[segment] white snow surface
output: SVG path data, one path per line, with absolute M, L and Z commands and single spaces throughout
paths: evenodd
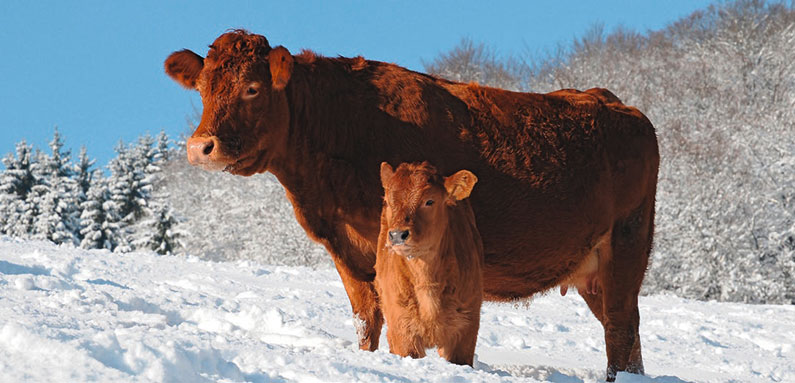
M 90 251 L 0 237 L 0 382 L 151 382 L 535 382 L 602 382 L 606 363 L 602 329 L 575 291 L 564 298 L 555 293 L 540 296 L 526 304 L 483 304 L 475 369 L 447 363 L 431 350 L 425 359 L 401 358 L 389 353 L 384 330 L 378 352 L 358 351 L 353 315 L 340 279 L 333 269 L 268 266 L 245 261 L 221 263 L 202 261 L 192 257 L 162 256 L 151 253 L 118 254 L 97 250 Z M 640 299 L 642 345 L 647 377 L 620 373 L 618 382 L 795 382 L 795 306 L 753 305 L 694 301 L 670 296 L 649 296 Z

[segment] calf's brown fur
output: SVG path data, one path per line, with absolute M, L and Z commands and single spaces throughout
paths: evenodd
M 391 353 L 417 358 L 425 356 L 425 349 L 436 346 L 440 356 L 453 363 L 472 366 L 479 324 L 482 295 L 481 269 L 483 254 L 482 242 L 476 227 L 474 215 L 467 199 L 477 179 L 470 171 L 463 170 L 443 179 L 429 163 L 413 164 L 401 164 L 395 171 L 387 162 L 381 165 L 381 179 L 385 191 L 375 268 L 376 272 L 375 282 L 388 328 L 387 337 Z
M 166 72 L 183 86 L 200 91 L 203 107 L 201 122 L 187 144 L 188 160 L 196 166 L 244 175 L 268 171 L 274 174 L 285 188 L 298 220 L 311 238 L 324 245 L 334 260 L 361 328 L 359 342 L 361 349 L 377 350 L 383 318 L 373 283 L 381 209 L 379 165 L 428 160 L 444 175 L 463 168 L 477 174 L 479 182 L 470 199 L 484 246 L 484 297 L 493 300 L 511 300 L 531 296 L 564 283 L 576 285 L 582 278 L 570 279 L 591 254 L 597 254 L 596 266 L 584 275 L 596 275 L 597 294 L 580 293 L 604 328 L 608 379 L 614 379 L 617 371 L 643 372 L 637 302 L 652 243 L 659 153 L 654 127 L 644 115 L 605 89 L 562 90 L 546 94 L 522 93 L 448 81 L 412 71 L 391 64 L 357 58 L 325 58 L 307 51 L 294 56 L 283 47 L 272 48 L 263 36 L 235 30 L 216 38 L 205 58 L 186 50 L 173 53 L 165 62 Z

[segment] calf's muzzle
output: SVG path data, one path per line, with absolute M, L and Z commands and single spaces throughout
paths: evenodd
M 389 239 L 392 245 L 403 245 L 409 236 L 409 230 L 393 230 L 388 232 Z

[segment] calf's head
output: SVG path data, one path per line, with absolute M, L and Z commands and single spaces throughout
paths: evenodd
M 206 59 L 189 50 L 176 51 L 165 60 L 165 72 L 185 88 L 198 90 L 202 98 L 203 110 L 200 124 L 187 143 L 187 155 L 190 163 L 208 170 L 225 170 L 236 174 L 249 175 L 267 170 L 268 163 L 284 148 L 289 124 L 289 112 L 285 90 L 292 74 L 294 60 L 285 47 L 271 48 L 265 37 L 240 30 L 222 34 L 211 44 Z
M 457 207 L 457 201 L 468 198 L 478 178 L 468 170 L 461 170 L 447 177 L 440 176 L 435 168 L 426 162 L 412 164 L 404 163 L 394 169 L 385 161 L 381 166 L 381 178 L 384 191 L 384 210 L 382 214 L 381 231 L 387 233 L 386 245 L 391 247 L 395 252 L 408 258 L 431 256 L 437 253 L 453 209 Z

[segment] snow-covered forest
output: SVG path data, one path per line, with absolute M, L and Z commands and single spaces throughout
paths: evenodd
M 120 142 L 116 148 L 117 155 L 108 165 L 109 176 L 100 169 L 94 168 L 94 161 L 89 159 L 84 147 L 74 163 L 70 151 L 63 151 L 64 141 L 56 128 L 49 146 L 49 153 L 32 147 L 23 141 L 17 144 L 15 153 L 10 153 L 1 160 L 5 168 L 0 175 L 0 233 L 20 238 L 46 240 L 59 244 L 67 244 L 89 249 L 107 249 L 115 251 L 152 250 L 162 254 L 174 253 L 181 245 L 181 232 L 176 226 L 178 221 L 170 207 L 168 194 L 153 189 L 162 177 L 162 166 L 168 162 L 170 150 L 167 136 L 163 132 L 155 138 L 148 135 L 142 136 L 134 145 L 125 145 Z
M 492 48 L 469 39 L 425 64 L 428 72 L 458 81 L 468 81 L 522 91 L 546 92 L 561 88 L 607 87 L 627 104 L 637 106 L 656 125 L 662 157 L 658 190 L 655 247 L 643 290 L 645 294 L 667 291 L 690 299 L 795 304 L 795 40 L 795 11 L 791 5 L 758 1 L 739 1 L 710 6 L 660 30 L 643 33 L 621 29 L 610 31 L 595 27 L 590 33 L 552 53 L 543 56 L 503 57 Z M 138 249 L 152 249 L 160 253 L 189 254 L 211 260 L 247 260 L 280 265 L 331 266 L 329 255 L 309 240 L 296 222 L 281 187 L 271 174 L 247 178 L 207 172 L 189 167 L 178 145 L 169 150 L 166 136 L 143 137 L 137 143 L 117 146 L 118 155 L 104 171 L 96 168 L 83 150 L 75 161 L 63 148 L 63 141 L 57 132 L 48 151 L 39 151 L 23 142 L 2 160 L 5 168 L 0 177 L 0 234 L 123 252 Z

